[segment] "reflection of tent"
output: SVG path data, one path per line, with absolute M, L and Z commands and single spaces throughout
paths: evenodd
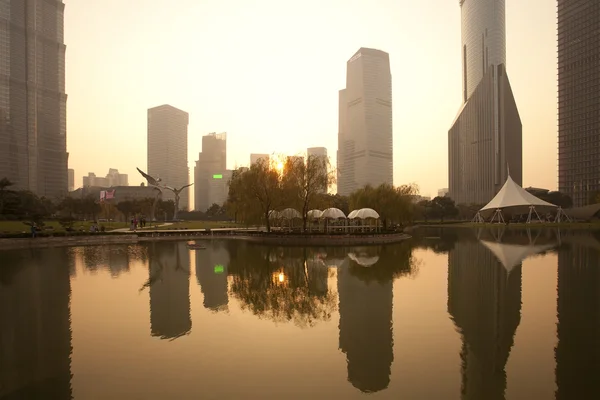
M 349 213 L 348 218 L 351 219 L 379 219 L 380 217 L 378 213 L 374 210 L 370 208 L 361 208 L 363 209 L 353 210 L 353 211 Z
M 516 266 L 521 264 L 526 258 L 554 248 L 558 245 L 554 243 L 535 245 L 537 244 L 524 245 L 503 243 L 494 241 L 480 240 L 483 245 L 490 250 L 503 265 L 509 274 Z
M 539 217 L 537 211 L 545 212 L 557 209 L 556 205 L 549 203 L 538 198 L 525 190 L 511 179 L 510 174 L 503 187 L 491 201 L 478 212 L 477 220 L 481 222 L 486 217 L 492 216 L 490 222 L 492 222 L 497 218 L 499 222 L 504 220 L 502 213 L 505 211 L 511 214 L 528 214 L 528 218 L 527 222 L 531 222 L 531 218 L 533 213 Z
M 329 208 L 325 210 L 324 210 L 321 216 L 321 218 L 326 219 L 343 219 L 347 217 L 345 215 L 340 209 L 336 208 Z
M 358 264 L 362 266 L 368 267 L 372 266 L 378 262 L 379 260 L 379 256 L 370 256 L 358 254 L 351 252 L 347 254 L 349 258 L 354 261 Z

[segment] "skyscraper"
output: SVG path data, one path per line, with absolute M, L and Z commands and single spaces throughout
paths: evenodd
M 490 201 L 504 184 L 509 173 L 515 182 L 522 186 L 522 125 L 506 71 L 505 0 L 460 0 L 461 13 L 463 80 L 463 103 L 448 133 L 449 181 L 449 194 L 458 204 L 473 203 L 481 204 Z
M 68 169 L 68 191 L 70 192 L 74 190 L 75 189 L 74 185 L 74 169 Z
M 154 177 L 160 177 L 163 184 L 177 188 L 187 185 L 189 181 L 188 158 L 188 127 L 189 117 L 188 113 L 168 105 L 162 105 L 148 110 L 148 169 L 147 173 Z M 181 210 L 189 208 L 189 198 L 188 191 L 184 190 L 181 194 L 180 206 Z M 174 200 L 174 194 L 168 190 L 163 190 L 163 200 Z
M 312 158 L 317 158 L 320 165 L 319 167 L 320 173 L 319 175 L 327 176 L 328 172 L 328 168 L 327 149 L 324 147 L 313 147 L 307 149 L 307 161 Z M 319 189 L 319 193 L 327 193 L 327 188 L 328 190 L 327 184 Z
M 15 189 L 29 190 L 41 196 L 56 198 L 66 194 L 68 186 L 66 140 L 65 50 L 63 30 L 64 6 L 63 0 L 45 1 L 23 0 L 0 2 L 0 178 L 6 177 L 16 184 Z
M 590 197 L 600 191 L 600 91 L 600 2 L 587 0 L 558 0 L 558 103 L 559 191 L 570 195 L 575 206 L 582 206 L 588 204 Z
M 211 133 L 202 137 L 202 152 L 199 153 L 199 158 L 194 169 L 195 210 L 204 212 L 214 203 L 221 205 L 226 199 L 226 193 L 228 178 L 230 174 L 226 169 L 226 133 Z
M 338 158 L 338 193 L 345 196 L 367 184 L 377 186 L 383 183 L 393 184 L 393 139 L 392 108 L 392 85 L 388 52 L 361 47 L 347 63 L 346 89 L 339 91 L 339 107 Z

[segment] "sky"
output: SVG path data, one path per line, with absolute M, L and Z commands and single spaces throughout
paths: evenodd
M 134 168 L 147 166 L 147 109 L 166 103 L 190 113 L 188 140 L 190 179 L 201 148 L 201 136 L 211 132 L 227 132 L 227 168 L 249 164 L 250 153 L 298 154 L 309 147 L 326 146 L 334 166 L 338 127 L 338 91 L 345 87 L 346 61 L 362 46 L 389 52 L 393 85 L 394 185 L 418 183 L 422 195 L 437 196 L 437 190 L 448 186 L 447 134 L 462 102 L 460 23 L 459 0 L 170 0 L 65 0 L 65 30 L 69 168 L 74 168 L 77 188 L 89 171 L 103 177 L 111 167 L 129 175 L 130 186 L 144 181 Z M 523 123 L 523 186 L 557 188 L 557 92 L 556 1 L 549 0 L 506 0 L 507 38 L 507 71 Z

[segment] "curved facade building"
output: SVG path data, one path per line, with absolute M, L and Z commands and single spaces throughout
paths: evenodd
M 508 176 L 509 172 L 514 181 L 522 186 L 522 125 L 506 70 L 505 0 L 460 0 L 461 12 L 463 83 L 463 104 L 448 134 L 449 170 L 449 195 L 459 204 L 484 204 L 491 200 L 501 188 Z
M 463 59 L 463 102 L 467 100 L 473 93 L 490 67 L 506 64 L 505 0 L 460 0 L 461 10 L 461 28 Z

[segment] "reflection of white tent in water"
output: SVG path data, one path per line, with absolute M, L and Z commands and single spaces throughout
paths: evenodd
M 539 221 L 541 219 L 538 212 L 546 212 L 558 210 L 556 218 L 556 222 L 560 222 L 561 218 L 566 216 L 562 209 L 553 204 L 540 199 L 528 192 L 511 179 L 510 174 L 504 185 L 494 198 L 478 212 L 475 218 L 475 222 L 484 222 L 488 217 L 490 222 L 504 222 L 504 213 L 511 215 L 519 215 L 528 214 L 527 223 L 531 222 L 533 217 L 537 217 Z
M 357 254 L 353 252 L 349 252 L 351 253 L 348 253 L 348 258 L 352 260 L 358 264 L 365 267 L 370 267 L 376 264 L 379 260 L 379 256 L 375 255 L 376 256 L 369 256 L 365 254 L 360 254 L 362 253 Z
M 479 240 L 487 249 L 491 251 L 505 268 L 509 274 L 513 269 L 521 264 L 527 258 L 552 249 L 558 244 L 556 243 L 521 245 L 523 244 L 510 244 L 485 240 Z

